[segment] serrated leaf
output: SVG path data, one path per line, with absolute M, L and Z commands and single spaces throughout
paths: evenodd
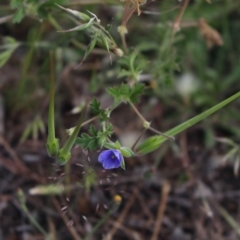
M 95 114 L 100 116 L 100 120 L 103 121 L 107 121 L 109 118 L 109 110 L 105 110 L 100 108 L 100 102 L 95 98 L 94 98 L 91 103 L 90 105 L 91 111 Z
M 130 99 L 129 98 L 131 91 L 131 87 L 125 84 L 121 84 L 120 86 L 117 86 L 110 88 L 107 89 L 107 92 L 114 98 L 115 102 L 122 102 L 120 101 L 126 102 Z
M 105 134 L 108 138 L 109 137 L 111 136 L 113 132 L 113 128 L 112 124 L 108 123 L 106 125 Z
M 100 102 L 95 98 L 94 97 L 90 104 L 90 108 L 93 113 L 98 115 L 98 113 L 99 115 L 101 111 L 100 106 Z
M 75 144 L 79 145 L 84 149 L 90 148 L 88 149 L 91 151 L 95 150 L 99 147 L 98 142 L 98 138 L 95 136 L 89 136 L 88 134 L 84 133 L 82 133 L 81 136 L 76 139 Z
M 92 125 L 90 125 L 89 131 L 91 135 L 96 136 L 97 136 L 98 132 L 98 130 Z
M 134 84 L 132 89 L 131 90 L 131 94 L 129 98 L 131 102 L 135 103 L 136 102 L 139 100 L 139 96 L 143 94 L 144 92 L 144 84 Z
M 98 141 L 96 139 L 92 139 L 94 140 L 90 141 L 88 147 L 90 151 L 93 151 L 97 149 L 98 147 Z

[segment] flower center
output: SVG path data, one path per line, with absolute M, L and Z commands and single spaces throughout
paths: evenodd
M 111 159 L 115 159 L 116 157 L 117 156 L 113 155 L 112 154 Z

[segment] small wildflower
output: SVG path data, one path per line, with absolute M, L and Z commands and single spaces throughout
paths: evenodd
M 118 150 L 105 150 L 101 152 L 98 158 L 98 161 L 103 164 L 102 165 L 104 169 L 111 169 L 120 167 L 123 160 L 123 158 L 121 154 Z

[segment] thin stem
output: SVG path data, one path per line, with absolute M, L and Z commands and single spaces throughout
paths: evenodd
M 29 220 L 39 231 L 40 232 L 42 233 L 46 240 L 47 238 L 48 240 L 48 235 L 47 233 L 36 220 L 32 214 L 30 212 L 27 207 L 26 202 L 25 196 L 22 190 L 20 188 L 17 193 L 18 195 L 18 197 L 19 203 L 22 209 L 27 216 Z
M 135 142 L 131 148 L 133 150 L 135 150 L 136 145 L 137 145 L 141 138 L 143 136 L 147 129 L 144 129 Z
M 154 132 L 167 138 L 170 140 L 174 140 L 173 141 L 176 139 L 172 136 L 170 136 L 163 133 L 151 127 L 148 128 L 148 129 Z
M 127 16 L 125 20 L 124 18 L 125 22 L 124 20 L 124 25 L 125 27 L 130 18 L 137 8 L 134 6 L 129 10 L 128 16 Z
M 156 133 L 165 137 L 170 140 L 174 140 L 175 138 L 172 136 L 167 135 L 151 127 L 150 128 L 150 123 L 149 126 L 146 128 Z M 143 122 L 143 124 L 145 123 L 149 123 L 148 122 L 141 114 L 134 105 L 134 103 L 133 105 L 130 101 L 129 103 L 131 107 L 132 107 L 135 112 Z
M 126 17 L 127 16 L 129 3 L 131 1 L 127 1 L 125 7 L 122 19 L 122 24 L 120 25 L 124 25 L 124 21 Z
M 179 14 L 176 19 L 173 25 L 173 34 L 175 34 L 179 29 L 180 24 L 184 11 L 185 13 L 186 8 L 188 5 L 190 0 L 184 0 L 183 4 L 180 10 Z
M 75 128 L 65 144 L 59 151 L 57 157 L 57 161 L 58 159 L 59 164 L 64 165 L 68 162 L 71 156 L 71 149 L 73 146 L 76 140 L 78 134 L 80 130 L 82 124 L 85 117 L 85 116 L 87 109 L 87 103 L 86 103 L 83 109 L 79 120 Z
M 55 139 L 55 127 L 54 118 L 55 120 L 54 113 L 54 96 L 55 92 L 54 81 L 55 76 L 54 65 L 54 55 L 52 49 L 50 52 L 50 97 L 49 110 L 48 125 L 49 131 L 48 136 L 49 134 L 49 140 L 53 142 Z
M 119 35 L 121 35 L 121 38 L 124 51 L 127 55 L 128 51 L 128 47 L 127 46 L 125 34 L 124 33 Z
M 129 103 L 130 105 L 135 112 L 143 122 L 148 122 L 146 120 L 137 109 L 134 105 L 134 103 L 133 105 L 130 101 Z
M 152 237 L 151 236 L 151 240 L 156 240 L 158 239 L 158 235 L 161 229 L 161 227 L 165 210 L 167 205 L 167 201 L 170 190 L 170 184 L 169 182 L 165 182 L 162 188 L 161 198 L 159 204 L 157 218 L 155 221 L 155 224 Z
M 82 127 L 97 119 L 99 116 L 96 116 L 82 123 L 81 126 Z

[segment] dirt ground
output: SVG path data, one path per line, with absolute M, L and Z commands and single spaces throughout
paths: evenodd
M 71 240 L 92 239 L 119 240 L 240 240 L 240 215 L 239 208 L 240 190 L 238 168 L 234 171 L 234 162 L 223 160 L 229 148 L 215 138 L 232 138 L 232 131 L 217 122 L 227 111 L 217 115 L 204 124 L 200 123 L 178 135 L 175 141 L 167 141 L 156 151 L 147 155 L 127 158 L 126 169 L 104 170 L 97 160 L 99 151 L 89 152 L 77 146 L 73 148 L 71 160 L 64 166 L 59 166 L 54 159 L 48 156 L 46 149 L 47 130 L 49 61 L 44 62 L 49 50 L 37 49 L 27 61 L 25 57 L 32 54 L 27 44 L 18 48 L 6 64 L 0 70 L 0 240 Z M 71 113 L 73 108 L 83 101 L 96 97 L 101 101 L 103 107 L 108 106 L 112 100 L 106 93 L 105 88 L 122 82 L 121 78 L 111 79 L 94 92 L 90 91 L 92 82 L 90 80 L 95 73 L 104 79 L 106 75 L 100 73 L 110 69 L 108 54 L 104 56 L 93 53 L 81 68 L 74 69 L 75 63 L 63 61 L 59 63 L 56 79 L 56 118 L 57 134 L 62 140 L 62 145 L 67 137 L 65 130 L 75 125 L 80 115 Z M 184 114 L 177 116 L 178 112 L 173 104 L 168 105 L 152 92 L 149 89 L 136 106 L 146 119 L 151 120 L 152 125 L 157 129 L 167 130 L 186 119 Z M 114 126 L 114 138 L 119 139 L 122 144 L 130 147 L 133 142 L 132 138 L 138 136 L 141 130 L 141 122 L 128 105 L 122 104 L 112 113 L 111 120 Z M 26 18 L 19 24 L 0 24 L 0 37 L 12 36 L 20 41 L 34 41 L 33 25 L 30 18 Z M 43 31 L 39 23 L 37 31 L 42 31 L 50 42 L 53 30 L 50 24 L 45 24 Z M 38 121 L 39 116 L 45 126 L 43 131 L 29 127 Z M 208 133 L 208 123 L 214 136 L 214 142 L 206 144 Z M 235 128 L 239 127 L 239 116 L 228 124 Z M 239 102 L 230 109 L 238 115 Z M 99 12 L 106 17 L 106 7 L 101 7 Z M 198 105 L 194 113 L 203 111 L 204 107 Z M 234 90 L 231 84 L 231 90 L 226 90 L 226 97 Z M 85 118 L 93 117 L 89 112 Z M 66 36 L 61 43 L 66 44 Z M 212 51 L 212 60 L 216 57 Z M 106 19 L 111 18 L 111 11 Z M 87 126 L 80 131 L 87 131 Z M 145 137 L 150 136 L 148 131 Z

